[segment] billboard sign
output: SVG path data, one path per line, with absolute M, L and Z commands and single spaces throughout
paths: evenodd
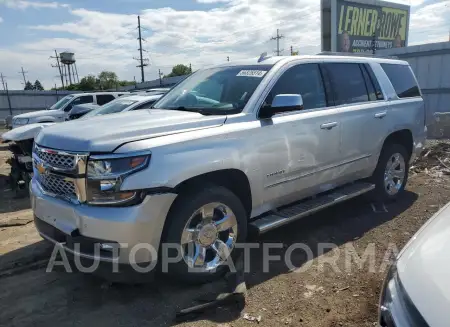
M 410 9 L 409 6 L 401 5 L 382 1 L 360 0 L 322 0 L 322 10 L 327 9 L 325 4 L 329 4 L 328 15 L 326 15 L 322 12 L 322 19 L 329 19 L 329 22 L 322 22 L 322 50 L 327 51 L 360 53 L 361 52 L 372 52 L 379 49 L 387 49 L 395 47 L 407 47 Z M 324 31 L 324 26 L 329 26 L 329 31 Z M 323 33 L 329 33 L 327 38 Z M 327 41 L 332 44 L 323 44 Z

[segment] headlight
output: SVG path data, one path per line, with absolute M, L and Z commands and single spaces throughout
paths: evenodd
M 404 288 L 399 277 L 396 264 L 393 264 L 389 270 L 382 289 L 380 299 L 379 323 L 381 327 L 398 327 L 402 326 L 419 327 L 427 327 L 428 325 L 417 309 Z
M 14 123 L 18 125 L 24 125 L 28 123 L 29 122 L 29 118 L 16 118 L 15 120 L 14 118 Z
M 150 160 L 150 154 L 138 155 L 132 155 L 120 158 L 114 157 L 109 158 L 101 156 L 93 156 L 89 158 L 87 166 L 87 203 L 94 205 L 117 205 L 131 202 L 141 196 L 141 192 L 137 191 L 121 191 L 121 186 L 124 179 L 128 176 L 147 167 Z

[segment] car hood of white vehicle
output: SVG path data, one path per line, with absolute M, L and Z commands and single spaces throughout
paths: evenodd
M 76 120 L 54 125 L 42 130 L 34 141 L 41 146 L 69 151 L 84 152 L 111 152 L 121 145 L 130 142 L 200 129 L 209 128 L 222 125 L 227 116 L 205 116 L 195 112 L 186 112 L 174 110 L 163 110 L 151 109 L 149 110 L 140 110 L 94 117 L 84 120 Z
M 45 116 L 57 116 L 62 115 L 65 113 L 63 111 L 59 110 L 37 110 L 39 111 L 35 111 L 18 115 L 14 116 L 13 119 L 20 118 L 33 118 Z
M 450 202 L 422 227 L 402 251 L 397 263 L 398 274 L 403 285 L 407 293 L 418 310 L 427 322 L 429 326 L 447 326 L 450 319 L 450 262 L 449 258 L 450 248 Z
M 54 123 L 33 123 L 35 124 L 30 124 L 18 127 L 7 132 L 1 135 L 1 138 L 6 141 L 21 141 L 31 139 L 29 140 L 34 139 L 37 134 L 44 128 L 51 125 L 56 124 Z

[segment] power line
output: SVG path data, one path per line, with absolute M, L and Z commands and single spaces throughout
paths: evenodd
M 277 29 L 277 36 L 275 37 L 273 37 L 269 40 L 276 40 L 277 42 L 277 48 L 276 52 L 278 57 L 281 54 L 279 53 L 285 50 L 280 50 L 279 45 L 279 40 L 285 37 L 283 36 L 285 35 L 280 35 L 279 33 L 279 29 Z

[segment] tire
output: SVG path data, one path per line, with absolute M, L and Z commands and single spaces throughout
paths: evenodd
M 375 183 L 375 188 L 370 195 L 371 199 L 382 202 L 383 201 L 392 201 L 398 198 L 399 195 L 403 192 L 408 179 L 409 163 L 410 156 L 403 145 L 394 143 L 388 143 L 383 146 L 376 168 L 369 182 Z M 393 164 L 396 160 L 392 158 L 397 154 L 400 156 L 404 163 L 404 176 L 401 183 L 399 178 L 394 177 L 393 180 L 395 184 L 395 188 L 387 186 L 385 180 L 385 174 L 387 170 L 387 166 L 389 163 Z M 400 164 L 398 169 L 393 169 L 399 174 L 402 169 Z
M 238 233 L 233 234 L 230 232 L 213 232 L 220 238 L 230 239 L 231 235 L 235 235 L 235 239 L 234 244 L 238 243 L 245 242 L 247 235 L 247 215 L 243 205 L 237 196 L 227 188 L 220 186 L 210 184 L 201 188 L 187 189 L 179 195 L 168 215 L 160 249 L 160 264 L 163 259 L 161 250 L 164 243 L 169 243 L 176 244 L 180 247 L 184 254 L 188 254 L 187 246 L 197 249 L 196 245 L 201 245 L 202 237 L 201 230 L 205 231 L 208 227 L 197 229 L 198 233 L 193 235 L 197 235 L 196 241 L 190 242 L 182 246 L 182 236 L 185 229 L 197 224 L 198 220 L 200 222 L 198 226 L 209 220 L 203 218 L 204 214 L 195 214 L 198 210 L 206 205 L 221 204 L 227 207 L 227 212 L 231 211 L 234 215 Z M 163 267 L 163 272 L 181 281 L 195 284 L 208 282 L 219 278 L 225 274 L 228 270 L 228 265 L 220 265 L 216 269 L 208 271 L 193 271 L 184 258 L 176 263 L 171 263 L 167 265 L 167 272 Z M 217 222 L 225 217 L 220 209 L 213 209 L 214 217 L 213 222 Z M 240 254 L 238 250 L 232 247 L 230 254 L 232 262 L 235 263 Z M 211 245 L 206 251 L 205 262 L 207 262 L 210 257 L 215 255 Z M 168 248 L 168 254 L 169 258 L 175 258 L 179 252 L 176 249 Z M 207 239 L 206 243 L 212 240 Z M 233 215 L 226 215 L 232 217 Z

